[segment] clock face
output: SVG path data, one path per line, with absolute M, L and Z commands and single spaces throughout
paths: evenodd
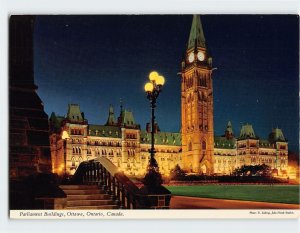
M 200 61 L 204 61 L 205 57 L 204 53 L 201 51 L 199 51 L 197 55 L 197 56 L 199 60 Z
M 192 51 L 189 55 L 188 59 L 190 63 L 194 61 L 194 54 Z

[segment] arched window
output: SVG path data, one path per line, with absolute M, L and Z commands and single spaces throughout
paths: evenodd
M 78 148 L 79 154 L 81 154 L 81 148 L 80 147 Z
M 188 151 L 192 151 L 192 142 L 189 142 L 188 149 Z
M 80 156 L 78 160 L 80 165 L 81 161 L 82 163 L 82 157 Z
M 202 150 L 206 150 L 206 142 L 204 141 L 202 141 Z
M 73 149 L 73 154 L 75 154 L 75 148 L 73 146 L 72 151 Z
M 72 167 L 75 167 L 75 157 L 72 157 L 71 162 L 72 160 Z

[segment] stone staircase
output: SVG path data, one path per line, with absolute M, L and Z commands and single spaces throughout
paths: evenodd
M 118 209 L 119 207 L 116 203 L 116 202 L 112 200 L 110 195 L 106 194 L 106 192 L 102 190 L 96 185 L 61 185 L 60 188 L 64 191 L 67 196 L 67 200 L 66 209 L 80 210 L 87 209 L 93 210 L 94 209 Z

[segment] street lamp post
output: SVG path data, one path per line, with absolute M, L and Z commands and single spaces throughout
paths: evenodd
M 61 139 L 62 137 L 63 142 L 64 156 L 64 177 L 66 180 L 67 171 L 67 167 L 66 169 L 67 163 L 66 165 L 67 149 L 67 139 L 69 139 L 70 138 L 68 133 L 67 131 L 63 131 L 62 134 Z
M 154 138 L 155 128 L 154 130 L 155 120 L 155 113 L 156 101 L 161 91 L 165 81 L 164 77 L 158 74 L 158 73 L 154 71 L 150 73 L 149 78 L 150 81 L 146 83 L 144 88 L 147 95 L 147 99 L 150 101 L 151 113 L 151 147 L 149 151 L 150 153 L 150 158 L 147 173 L 144 180 L 146 185 L 154 187 L 156 186 L 160 186 L 161 184 L 161 176 L 159 173 L 159 168 L 157 162 L 155 158 L 155 154 L 156 152 L 154 146 L 155 141 Z

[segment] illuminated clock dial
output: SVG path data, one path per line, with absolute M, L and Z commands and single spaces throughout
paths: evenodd
M 194 56 L 195 56 L 193 52 L 191 54 L 190 52 L 188 59 L 190 63 L 194 61 Z
M 197 55 L 199 61 L 204 61 L 205 57 L 204 53 L 201 51 L 199 51 Z

